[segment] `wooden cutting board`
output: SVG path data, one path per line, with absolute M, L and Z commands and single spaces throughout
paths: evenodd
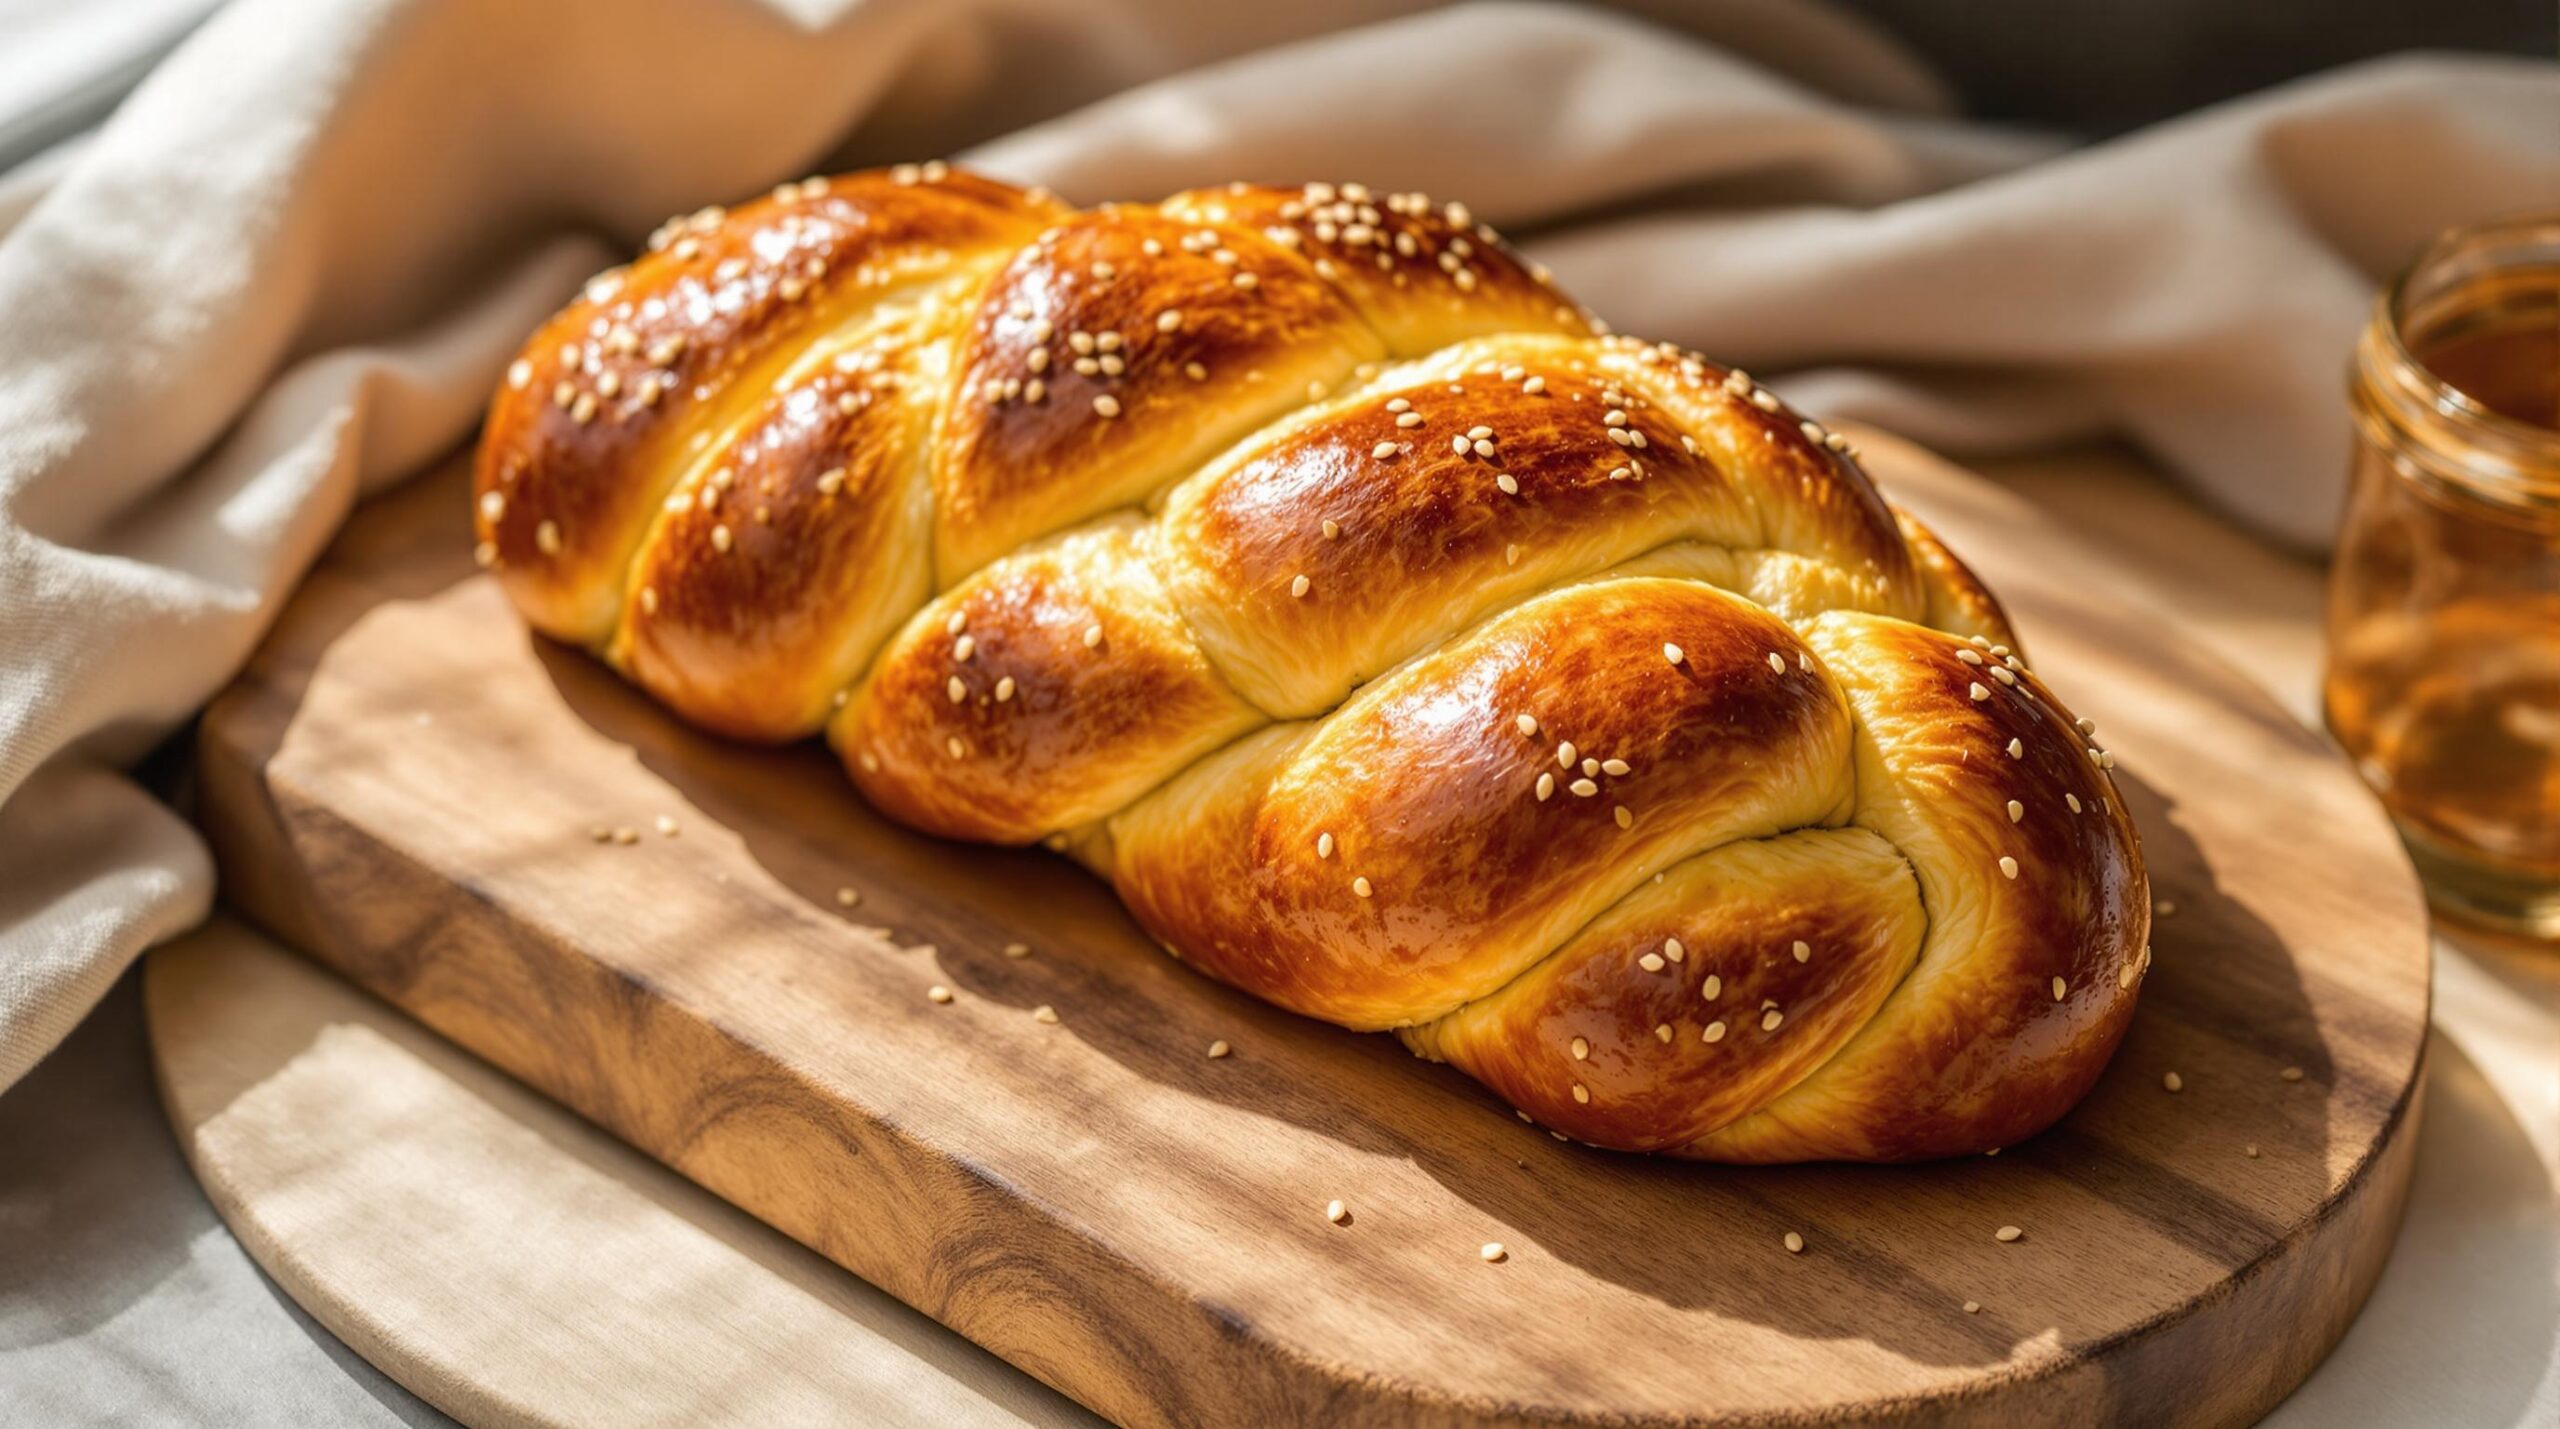
M 235 904 L 425 1022 L 766 1221 L 1104 1413 L 1130 1423 L 1595 1422 L 2242 1423 L 2284 1396 L 2343 1332 L 2383 1265 L 2410 1174 L 2429 980 L 2423 903 L 2384 819 L 2332 753 L 2237 675 L 2079 580 L 2089 565 L 2015 500 L 1903 444 L 1871 437 L 1871 464 L 2003 591 L 2044 673 L 2102 725 L 2166 909 L 2139 1018 L 2105 1080 L 2061 1126 L 2002 1155 L 1923 1167 L 1714 1169 L 1557 1144 L 1455 1073 L 1217 987 L 1154 951 L 1099 884 L 1052 856 L 958 847 L 904 833 L 868 813 L 821 751 L 744 749 L 691 733 L 581 655 L 532 640 L 470 561 L 459 466 L 362 512 L 203 726 L 202 811 Z

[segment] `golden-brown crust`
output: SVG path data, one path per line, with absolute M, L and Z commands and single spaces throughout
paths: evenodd
M 934 394 L 918 371 L 919 344 L 930 340 L 935 321 L 929 318 L 887 325 L 782 385 L 759 413 L 706 453 L 704 468 L 676 489 L 635 563 L 612 655 L 633 680 L 696 723 L 742 739 L 786 740 L 812 735 L 896 625 L 928 594 L 929 497 L 921 460 Z
M 1367 326 L 1307 264 L 1248 229 L 1178 222 L 1144 206 L 1113 206 L 1067 219 L 1039 235 L 996 274 L 959 349 L 955 400 L 936 454 L 939 566 L 945 584 L 1037 536 L 1109 510 L 1143 501 L 1255 426 L 1330 390 L 1381 349 Z
M 1920 622 L 1963 637 L 1980 636 L 1993 643 L 2017 646 L 2019 642 L 1998 599 L 1978 576 L 1915 516 L 1897 505 L 1890 507 L 1897 527 L 1917 561 L 1926 595 L 1926 606 Z
M 995 563 L 928 606 L 892 643 L 834 728 L 834 739 L 857 785 L 875 805 L 914 826 L 943 836 L 1020 844 L 1112 814 L 1215 747 L 1263 722 L 1210 669 L 1154 581 L 1143 550 L 1147 529 L 1126 518 Z
M 1893 847 L 1864 829 L 1823 829 L 1729 843 L 1685 861 L 1608 910 L 1553 955 L 1501 990 L 1407 1036 L 1418 1051 L 1458 1064 L 1536 1121 L 1585 1142 L 1646 1151 L 1681 1147 L 1771 1101 L 1828 1059 L 1860 1029 L 1910 968 L 1927 922 L 1912 871 Z
M 623 594 L 622 568 L 685 464 L 689 443 L 763 400 L 765 381 L 805 343 L 886 292 L 968 269 L 1026 241 L 1057 206 L 1000 184 L 936 166 L 931 177 L 876 172 L 791 186 L 730 211 L 711 207 L 661 228 L 642 258 L 599 276 L 529 342 L 492 402 L 476 471 L 480 548 L 510 596 L 537 628 L 562 639 L 597 645 L 609 634 Z
M 1848 444 L 1739 373 L 1677 349 L 1609 338 L 1460 209 L 1404 194 L 1233 186 L 1071 216 L 1051 201 L 932 165 L 787 187 L 765 202 L 679 220 L 538 335 L 494 404 L 479 466 L 481 554 L 534 625 L 593 646 L 688 719 L 737 736 L 781 740 L 825 724 L 858 788 L 894 818 L 954 838 L 1059 842 L 1113 881 L 1146 927 L 1209 972 L 1280 1004 L 1358 1028 L 1399 1027 L 1416 1050 L 1466 1068 L 1558 1133 L 1605 1145 L 1724 1160 L 1899 1159 L 1990 1149 L 2046 1125 L 2086 1089 L 2122 1033 L 2141 974 L 2148 911 L 2137 845 L 2098 755 L 2020 662 L 1998 601 L 1930 532 L 1877 495 Z
M 1356 1028 L 1392 1027 L 1435 1018 L 1502 985 L 1656 871 L 1705 847 L 1824 821 L 1848 808 L 1847 707 L 1788 626 L 1736 597 L 1696 584 L 1636 579 L 1572 587 L 1523 605 L 1378 681 L 1328 717 L 1207 760 L 1111 822 L 1111 877 L 1141 923 L 1199 967 L 1282 1005 Z
M 1587 314 L 1458 202 L 1436 203 L 1422 194 L 1373 192 L 1358 183 L 1285 188 L 1238 183 L 1175 195 L 1161 207 L 1175 217 L 1251 228 L 1306 258 L 1317 274 L 1340 290 L 1397 357 L 1417 356 L 1468 338 L 1501 333 L 1547 332 L 1587 337 L 1596 327 Z
M 1911 973 L 1841 1054 L 1783 1098 L 1685 1148 L 1685 1153 L 1725 1161 L 1910 1160 L 1997 1149 L 2047 1126 L 2087 1092 L 2127 1028 L 2148 954 L 2149 905 L 2136 832 L 2102 767 L 2104 759 L 2042 683 L 1990 649 L 1914 625 L 1840 613 L 1813 622 L 1808 638 L 1840 680 L 1858 714 L 1859 824 L 1897 846 L 1917 874 L 1931 919 L 1928 938 Z

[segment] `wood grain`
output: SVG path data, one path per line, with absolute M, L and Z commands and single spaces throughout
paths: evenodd
M 2408 1184 L 2428 962 L 2419 895 L 2379 814 L 2325 748 L 2235 675 L 2077 583 L 2085 562 L 2011 499 L 1900 444 L 1872 441 L 1879 474 L 1979 565 L 2013 605 L 2043 670 L 2104 729 L 2169 913 L 2135 1030 L 2096 1093 L 2056 1130 L 1994 1158 L 1915 1168 L 1711 1169 L 1557 1145 L 1459 1077 L 1370 1038 L 1294 1019 L 1203 981 L 1148 948 L 1102 888 L 1054 858 L 935 844 L 870 816 L 818 751 L 748 751 L 683 730 L 582 656 L 528 639 L 468 563 L 459 482 L 424 481 L 363 514 L 204 727 L 204 811 L 236 903 L 411 1013 L 706 1186 L 1107 1415 L 1132 1423 L 1554 1420 L 1664 1422 L 2243 1422 L 2282 1397 L 2340 1334 L 2379 1271 Z M 591 841 L 592 825 L 638 830 L 632 846 Z

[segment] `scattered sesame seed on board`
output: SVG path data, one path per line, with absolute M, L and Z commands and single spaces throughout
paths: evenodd
M 1041 1004 L 1034 1009 L 1032 1014 L 1034 1021 L 1046 1025 L 1056 1025 L 1059 1021 L 1059 1015 L 1050 1004 Z
M 1791 1254 L 1801 1254 L 1806 1248 L 1806 1240 L 1799 1232 L 1790 1231 L 1784 1234 L 1782 1243 L 1787 1252 Z
M 1020 959 L 1028 957 L 1032 951 L 1028 945 L 1022 942 L 1016 941 L 1006 943 L 1002 949 L 1003 955 L 1010 959 Z
M 1570 1046 L 1571 1055 L 1577 1060 L 1587 1060 L 1589 1053 L 1589 1044 L 1586 1038 L 1578 1036 L 1572 1039 Z
M 2282 1080 L 2290 1083 L 2303 1081 L 2305 1074 L 2303 1069 L 2297 1066 L 2286 1066 L 2279 1074 Z
M 1712 1044 L 1721 1041 L 1727 1030 L 1725 1022 L 1718 1020 L 1708 1024 L 1703 1031 L 1702 1040 L 1707 1043 Z
M 850 886 L 842 886 L 835 890 L 834 898 L 838 906 L 844 908 L 854 908 L 860 901 L 860 893 Z
M 1222 1059 L 1231 1055 L 1232 1049 L 1230 1044 L 1222 1039 L 1212 1041 L 1206 1051 L 1206 1056 L 1210 1059 Z
M 1507 1251 L 1500 1242 L 1486 1242 L 1479 1251 L 1480 1258 L 1487 1263 L 1500 1263 L 1507 1259 Z
M 1805 940 L 1793 940 L 1791 951 L 1794 961 L 1800 964 L 1807 963 L 1811 955 L 1811 947 Z
M 927 995 L 930 1000 L 938 1004 L 948 1004 L 954 1000 L 954 995 L 948 987 L 938 984 L 929 987 Z
M 1328 1202 L 1325 1208 L 1325 1216 L 1328 1221 L 1338 1225 L 1348 1224 L 1350 1217 L 1349 1209 L 1343 1201 L 1336 1199 Z
M 1978 1314 L 1982 1308 L 1979 1302 L 1971 1300 L 1965 1300 L 1962 1306 L 1963 1312 L 1969 1315 Z
M 2177 1071 L 2169 1071 L 2162 1077 L 2162 1084 L 2165 1090 L 2171 1093 L 2177 1093 L 2183 1090 L 2184 1080 Z
M 2017 1241 L 2024 1236 L 2023 1229 L 2015 1225 L 2003 1225 L 1994 1232 L 1994 1239 L 2002 1243 L 2009 1243 Z

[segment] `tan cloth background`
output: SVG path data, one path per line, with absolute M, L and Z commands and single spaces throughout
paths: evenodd
M 1095 201 L 1238 177 L 1344 177 L 1468 198 L 1616 324 L 1748 363 L 1822 414 L 1865 416 L 1961 451 L 2114 430 L 2143 444 L 2233 513 L 2293 541 L 2316 542 L 2331 520 L 2342 446 L 2338 369 L 2376 278 L 2437 226 L 2560 199 L 2560 68 L 2523 62 L 2411 60 L 2359 68 L 2082 152 L 1949 120 L 1936 82 L 1884 42 L 1820 9 L 1760 2 L 1700 7 L 1684 32 L 1602 11 L 1504 3 L 1434 11 L 1350 0 L 1230 7 L 1162 0 L 1061 5 L 1020 0 L 245 0 L 191 39 L 95 138 L 0 192 L 0 752 L 0 1086 L 52 1047 L 139 949 L 203 917 L 212 879 L 193 834 L 120 773 L 216 690 L 353 501 L 462 439 L 520 334 L 663 214 L 825 165 L 958 151 L 989 171 Z

